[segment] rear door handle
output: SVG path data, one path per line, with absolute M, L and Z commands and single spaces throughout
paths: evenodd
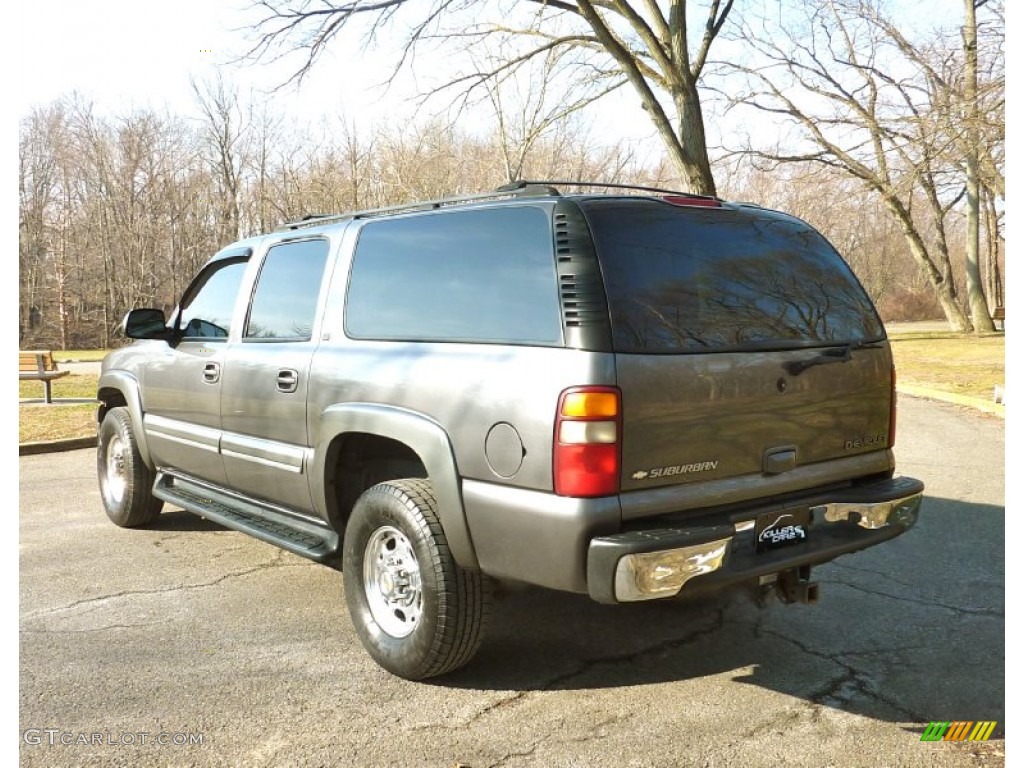
M 220 371 L 220 367 L 218 363 L 213 362 L 209 362 L 205 364 L 203 371 L 203 378 L 204 382 L 211 384 L 217 383 L 219 381 Z
M 283 369 L 278 372 L 277 379 L 277 389 L 282 392 L 287 393 L 292 393 L 296 391 L 298 383 L 298 372 L 292 369 Z

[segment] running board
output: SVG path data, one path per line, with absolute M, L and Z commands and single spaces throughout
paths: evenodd
M 196 481 L 164 471 L 158 471 L 153 490 L 153 495 L 199 516 L 267 542 L 299 555 L 321 562 L 329 559 L 339 551 L 339 535 L 325 524 L 300 518 L 281 509 L 264 504 L 252 499 L 243 499 Z

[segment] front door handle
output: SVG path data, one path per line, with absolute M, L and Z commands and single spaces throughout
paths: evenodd
M 203 371 L 203 378 L 204 382 L 211 384 L 217 383 L 219 381 L 220 371 L 220 367 L 219 363 L 213 362 L 209 362 L 205 364 Z
M 282 392 L 287 393 L 292 393 L 296 391 L 298 382 L 298 372 L 292 369 L 283 369 L 278 372 L 277 379 L 277 389 Z

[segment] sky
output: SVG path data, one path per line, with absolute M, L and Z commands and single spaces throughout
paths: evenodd
M 18 116 L 76 90 L 93 101 L 101 115 L 149 107 L 187 114 L 196 113 L 189 79 L 213 78 L 220 67 L 227 82 L 237 85 L 243 94 L 251 89 L 256 99 L 268 98 L 287 113 L 312 122 L 326 115 L 342 114 L 364 125 L 404 122 L 413 116 L 416 96 L 428 82 L 428 73 L 435 76 L 451 64 L 446 57 L 421 53 L 415 67 L 403 70 L 392 87 L 383 87 L 400 46 L 399 30 L 383 35 L 379 46 L 363 49 L 355 29 L 344 32 L 300 86 L 287 85 L 270 94 L 295 71 L 294 59 L 273 63 L 238 63 L 237 59 L 251 47 L 249 26 L 257 19 L 246 0 L 177 0 L 173 3 L 149 3 L 126 0 L 56 0 L 52 3 L 21 3 L 22 29 L 32 31 L 18 39 L 23 50 L 15 65 L 21 70 L 15 82 L 15 112 Z M 598 112 L 602 129 L 615 136 L 651 143 L 651 151 L 660 149 L 651 126 L 635 97 L 626 92 Z M 444 108 L 440 99 L 427 106 L 435 112 Z M 45 56 L 39 56 L 39 45 L 45 40 Z M 141 14 L 139 8 L 147 6 L 153 10 Z
M 390 87 L 382 87 L 401 48 L 403 16 L 382 31 L 378 46 L 362 47 L 358 29 L 345 29 L 301 85 L 284 85 L 297 68 L 295 57 L 278 63 L 237 61 L 253 44 L 251 27 L 261 16 L 249 0 L 176 0 L 172 4 L 131 0 L 53 0 L 48 3 L 18 2 L 14 53 L 5 70 L 16 75 L 6 85 L 14 91 L 6 101 L 16 118 L 75 90 L 94 103 L 98 114 L 117 114 L 149 108 L 188 115 L 197 114 L 190 80 L 212 79 L 220 71 L 228 83 L 255 101 L 268 99 L 276 110 L 310 123 L 338 114 L 359 126 L 404 124 L 414 117 L 417 96 L 457 66 L 448 46 L 440 54 L 421 49 L 413 66 L 404 68 Z M 659 157 L 662 145 L 632 89 L 624 87 L 589 111 L 589 116 L 608 144 L 629 140 L 640 160 Z M 894 4 L 909 25 L 934 23 L 938 18 L 955 25 L 961 12 L 961 0 L 902 0 Z M 710 115 L 707 101 L 705 105 L 709 143 L 714 144 L 717 132 L 729 133 L 731 118 Z M 471 130 L 482 128 L 487 117 L 479 113 L 460 116 L 460 127 Z M 744 0 L 749 11 L 773 13 L 774 0 Z M 446 104 L 440 98 L 427 104 L 427 114 L 440 112 Z M 714 51 L 728 56 L 730 42 L 719 38 Z
M 100 112 L 117 112 L 149 107 L 187 113 L 194 110 L 189 78 L 211 78 L 221 66 L 228 80 L 243 89 L 267 90 L 285 81 L 290 73 L 280 66 L 231 63 L 249 48 L 244 27 L 254 17 L 245 11 L 245 0 L 177 0 L 173 3 L 148 3 L 128 0 L 82 1 L 57 0 L 56 4 L 22 4 L 23 29 L 45 31 L 47 57 L 33 55 L 38 39 L 32 34 L 22 39 L 25 66 L 19 84 L 17 107 L 18 115 L 76 89 L 95 102 Z M 355 68 L 326 59 L 301 90 L 289 87 L 271 98 L 307 115 L 348 106 L 379 111 L 378 100 L 355 84 L 364 77 L 340 76 L 330 70 Z M 359 67 L 361 73 L 374 70 L 373 62 Z

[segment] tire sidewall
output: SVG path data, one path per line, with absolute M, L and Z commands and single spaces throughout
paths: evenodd
M 135 509 L 147 503 L 145 496 L 148 489 L 140 487 L 140 483 L 145 481 L 144 473 L 140 472 L 141 461 L 130 422 L 130 417 L 123 409 L 113 408 L 105 416 L 98 431 L 97 457 L 100 491 L 105 511 L 112 522 L 121 527 L 133 527 L 150 521 L 154 516 L 145 509 Z M 125 488 L 121 500 L 116 502 L 110 494 L 107 465 L 109 444 L 115 438 L 119 438 L 122 442 Z
M 437 572 L 433 566 L 437 555 L 427 526 L 418 524 L 416 517 L 405 505 L 400 497 L 386 490 L 374 488 L 362 497 L 354 509 L 346 528 L 343 552 L 343 572 L 346 600 L 356 631 L 369 654 L 382 668 L 407 679 L 420 679 L 428 674 L 438 632 L 438 618 L 441 614 L 440 597 L 443 593 Z M 411 544 L 419 565 L 421 583 L 422 603 L 419 623 L 407 637 L 397 638 L 385 632 L 374 619 L 368 603 L 363 582 L 363 564 L 366 547 L 373 533 L 385 525 L 401 530 Z

